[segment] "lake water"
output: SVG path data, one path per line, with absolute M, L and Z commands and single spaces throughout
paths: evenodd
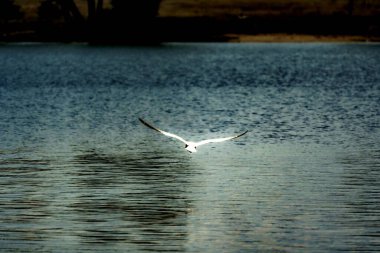
M 20 44 L 0 46 L 0 252 L 308 252 L 380 251 L 380 44 L 319 44 L 222 44 L 173 44 L 154 47 L 93 47 L 84 45 Z M 198 147 L 198 153 L 189 154 L 180 142 L 163 136 L 141 124 L 138 116 L 162 129 L 192 140 L 229 136 L 247 130 L 251 131 L 237 140 Z

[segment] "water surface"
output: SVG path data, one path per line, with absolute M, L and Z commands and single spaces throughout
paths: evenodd
M 376 44 L 212 44 L 167 44 L 157 47 L 91 47 L 83 45 L 34 44 L 30 45 L 4 45 L 0 48 L 0 249 L 5 252 L 37 251 L 42 252 L 143 252 L 151 251 L 196 252 L 295 252 L 380 251 L 379 231 L 380 223 L 380 46 Z M 248 134 L 234 141 L 199 147 L 199 152 L 190 155 L 180 143 L 158 134 L 139 123 L 139 116 L 161 128 L 193 140 L 226 136 L 248 130 Z

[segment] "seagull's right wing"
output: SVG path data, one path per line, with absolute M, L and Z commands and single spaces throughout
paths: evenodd
M 246 131 L 238 135 L 229 137 L 222 138 L 210 139 L 201 141 L 196 143 L 196 146 L 204 145 L 210 143 L 221 142 L 225 141 L 230 140 L 241 137 L 242 136 L 248 132 L 249 131 Z
M 165 135 L 169 137 L 175 138 L 185 143 L 186 145 L 187 143 L 187 141 L 181 137 L 171 133 L 167 132 L 166 132 L 155 127 L 151 125 L 145 121 L 143 119 L 139 118 L 140 122 L 144 124 L 146 126 Z

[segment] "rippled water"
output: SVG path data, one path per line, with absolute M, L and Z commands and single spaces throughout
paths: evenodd
M 133 252 L 156 251 L 193 252 L 305 252 L 380 251 L 380 130 L 380 45 L 374 44 L 168 44 L 158 47 L 91 47 L 83 45 L 0 45 L 0 250 L 6 252 L 32 251 L 37 252 Z M 225 136 L 249 130 L 248 134 L 234 141 L 199 147 L 199 152 L 190 155 L 180 143 L 158 134 L 139 123 L 139 116 L 161 128 L 194 140 Z

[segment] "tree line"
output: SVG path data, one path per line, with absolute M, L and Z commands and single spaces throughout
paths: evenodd
M 38 10 L 38 16 L 40 21 L 51 22 L 56 22 L 64 20 L 66 22 L 79 24 L 86 22 L 91 22 L 97 19 L 104 17 L 104 15 L 111 16 L 111 15 L 119 19 L 142 19 L 154 17 L 157 15 L 161 0 L 111 0 L 111 10 L 104 10 L 104 0 L 87 0 L 87 11 L 88 15 L 86 17 L 82 14 L 74 0 L 41 0 Z M 0 0 L 0 21 L 4 23 L 8 22 L 12 22 L 23 19 L 24 14 L 21 10 L 20 6 L 16 5 L 15 0 Z
M 239 16 L 199 17 L 163 17 L 157 18 L 161 0 L 85 0 L 87 11 L 83 9 L 83 4 L 79 8 L 76 0 L 40 0 L 36 15 L 36 20 L 25 20 L 25 14 L 15 0 L 0 0 L 0 40 L 5 41 L 17 40 L 64 41 L 81 41 L 118 42 L 128 42 L 132 39 L 137 39 L 137 43 L 151 41 L 178 41 L 223 39 L 225 34 L 293 33 L 336 34 L 355 34 L 371 36 L 371 35 L 380 36 L 380 21 L 378 14 L 370 16 L 360 15 L 363 5 L 373 6 L 373 0 L 328 0 L 332 6 L 337 3 L 343 7 L 339 13 L 325 16 L 312 14 L 306 11 L 300 15 L 260 16 L 249 15 L 243 18 Z M 268 9 L 272 8 L 268 4 Z
M 40 38 L 53 39 L 84 40 L 108 37 L 116 40 L 136 36 L 144 36 L 151 31 L 158 12 L 161 0 L 111 0 L 111 8 L 104 8 L 104 0 L 87 0 L 87 15 L 83 14 L 84 10 L 80 10 L 75 0 L 41 0 L 37 11 L 38 21 L 29 22 L 24 20 L 25 15 L 20 7 L 16 4 L 14 0 L 0 0 L 0 37 L 6 37 L 15 30 L 29 29 L 34 30 Z M 26 28 L 28 22 L 34 24 L 33 28 Z M 29 27 L 33 26 L 29 24 Z

